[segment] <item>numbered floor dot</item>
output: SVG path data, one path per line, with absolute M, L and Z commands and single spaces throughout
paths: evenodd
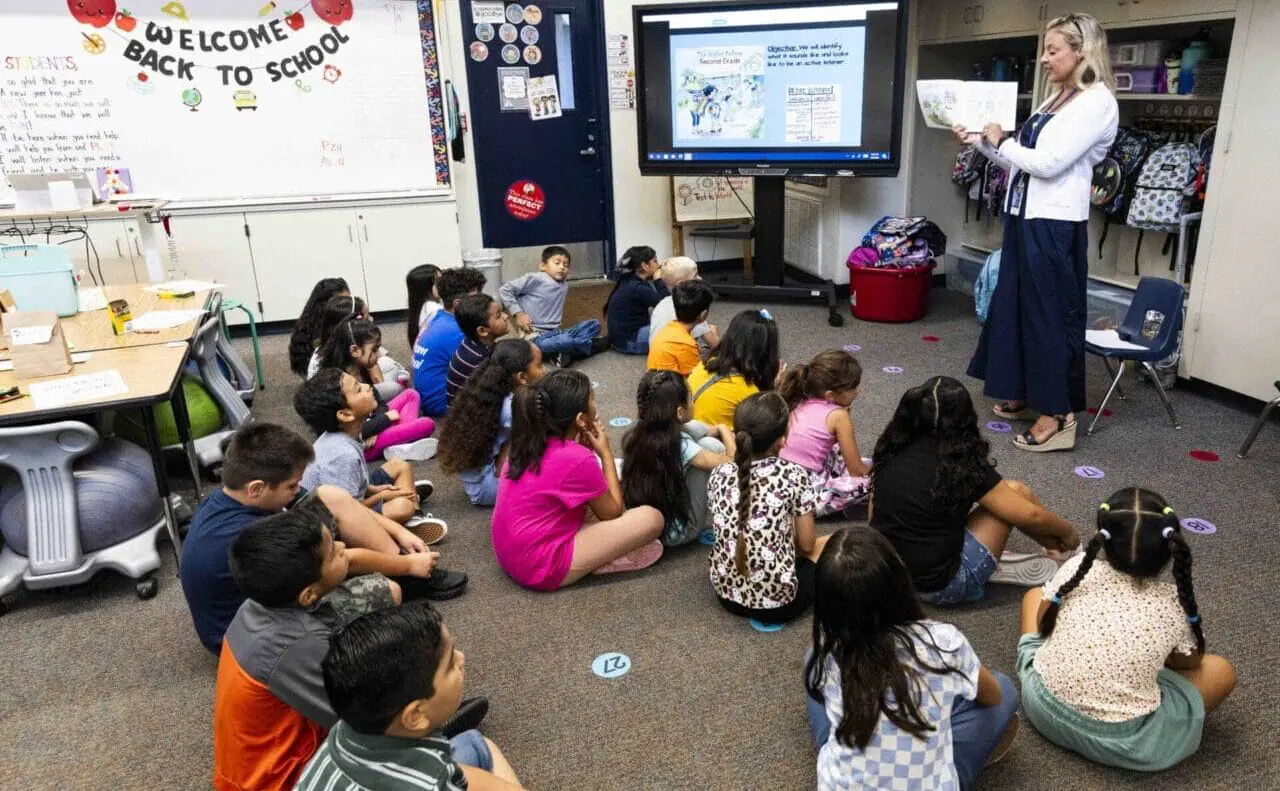
M 609 652 L 598 655 L 592 662 L 592 672 L 600 678 L 610 679 L 619 677 L 628 673 L 631 668 L 631 661 L 627 655 L 616 652 Z
M 1105 477 L 1105 473 L 1097 467 L 1084 465 L 1076 467 L 1074 471 L 1077 476 L 1091 480 L 1098 480 Z
M 705 546 L 713 546 L 715 542 L 714 532 L 709 529 L 701 531 L 698 535 L 698 539 L 699 543 Z
M 855 354 L 862 351 L 862 346 L 858 344 L 849 344 L 843 347 L 844 351 L 851 354 Z
M 1206 450 L 1197 450 L 1190 451 L 1188 455 L 1192 458 L 1199 461 L 1213 463 L 1218 462 L 1222 459 L 1219 454 L 1215 452 Z
M 1010 433 L 1013 427 L 1008 423 L 1000 421 L 990 421 L 986 423 L 986 428 L 990 431 L 997 433 Z
M 779 623 L 775 624 L 764 623 L 756 619 L 749 619 L 750 625 L 757 631 L 765 633 L 768 633 L 780 631 L 784 628 L 784 624 Z
M 891 374 L 902 374 L 904 370 L 902 367 L 896 366 L 886 366 L 882 368 L 883 372 Z
M 609 421 L 609 425 L 615 427 L 626 427 L 631 425 L 633 421 L 627 417 L 615 417 Z
M 1217 528 L 1215 524 L 1206 520 L 1198 518 L 1184 518 L 1179 521 L 1183 530 L 1202 535 L 1206 535 L 1216 533 Z

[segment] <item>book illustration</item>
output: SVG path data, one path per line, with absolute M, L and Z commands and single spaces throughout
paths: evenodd
M 724 140 L 758 140 L 765 136 L 764 79 L 766 52 L 765 46 L 723 46 L 676 49 L 675 62 L 677 73 L 677 105 L 676 138 L 700 137 Z
M 1015 129 L 1018 84 L 1014 82 L 967 81 L 953 80 L 919 80 L 916 84 L 919 106 L 928 127 L 939 129 L 950 129 L 957 124 L 972 132 L 980 132 L 987 123 L 997 123 L 1005 132 Z

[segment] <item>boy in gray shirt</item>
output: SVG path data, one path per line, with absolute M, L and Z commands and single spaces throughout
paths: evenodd
M 531 273 L 502 284 L 499 294 L 504 306 L 519 329 L 527 335 L 537 333 L 529 338 L 542 351 L 544 359 L 565 368 L 577 359 L 584 359 L 607 348 L 607 339 L 599 337 L 600 321 L 593 319 L 584 320 L 567 329 L 560 329 L 568 286 L 566 282 L 571 260 L 568 250 L 560 246 L 549 246 L 542 253 L 538 273 Z

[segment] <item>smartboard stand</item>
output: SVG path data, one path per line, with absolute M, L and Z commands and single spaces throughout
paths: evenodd
M 833 327 L 843 326 L 844 319 L 839 309 L 834 282 L 825 279 L 819 283 L 788 285 L 785 278 L 784 241 L 785 215 L 785 176 L 771 176 L 755 176 L 754 181 L 755 231 L 754 285 L 710 284 L 718 296 L 732 299 L 796 301 L 825 301 L 829 309 L 828 324 Z

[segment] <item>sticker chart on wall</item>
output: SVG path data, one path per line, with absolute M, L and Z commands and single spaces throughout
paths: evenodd
M 145 0 L 125 3 L 114 0 L 0 0 L 0 171 L 16 174 L 127 168 L 135 194 L 174 201 L 229 203 L 340 197 L 372 193 L 449 194 L 449 173 L 432 3 L 406 0 L 318 0 L 290 3 L 261 0 Z

